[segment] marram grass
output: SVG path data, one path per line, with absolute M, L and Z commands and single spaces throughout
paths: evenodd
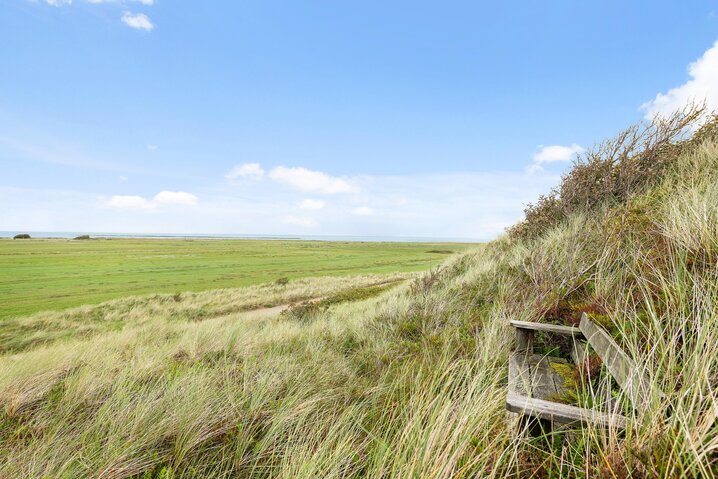
M 593 214 L 577 214 L 532 241 L 502 238 L 482 248 L 452 258 L 440 268 L 368 298 L 352 297 L 301 314 L 254 316 L 242 313 L 244 305 L 261 304 L 262 288 L 187 298 L 139 300 L 137 308 L 98 306 L 49 316 L 37 315 L 15 323 L 17 337 L 2 336 L 2 344 L 24 342 L 25 346 L 0 356 L 0 478 L 107 478 L 304 478 L 717 477 L 718 471 L 718 269 L 717 243 L 718 147 L 710 141 L 678 158 L 665 182 L 619 206 L 608 206 Z M 649 402 L 628 412 L 627 431 L 589 427 L 536 438 L 525 434 L 518 420 L 504 411 L 508 354 L 514 341 L 508 319 L 539 320 L 558 306 L 593 311 L 646 373 L 653 385 Z M 207 311 L 204 316 L 180 313 L 186 300 Z M 372 281 L 346 280 L 344 290 Z M 16 339 L 24 334 L 45 338 L 37 342 Z M 326 288 L 317 287 L 311 294 L 326 295 Z M 279 294 L 269 305 L 288 298 Z M 62 336 L 64 326 L 74 333 Z

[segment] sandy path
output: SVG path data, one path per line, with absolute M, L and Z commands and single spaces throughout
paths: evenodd
M 251 318 L 278 315 L 292 306 L 298 304 L 308 302 L 317 302 L 327 298 L 327 296 L 305 299 L 270 307 L 261 308 L 238 312 L 223 316 L 222 317 L 241 315 L 244 318 Z
M 261 308 L 234 313 L 227 316 L 241 315 L 246 318 L 253 318 L 258 317 L 278 315 L 287 309 L 296 304 L 307 302 L 318 302 L 331 296 L 330 295 L 300 300 L 271 307 Z M 397 280 L 395 281 L 387 281 L 369 285 L 370 286 L 380 286 L 403 282 L 404 280 Z
M 268 316 L 281 314 L 285 310 L 289 308 L 293 303 L 284 304 L 272 307 L 262 308 L 251 310 L 235 314 L 240 314 L 246 318 L 251 318 L 263 316 Z

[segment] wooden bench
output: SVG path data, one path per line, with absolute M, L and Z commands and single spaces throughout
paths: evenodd
M 586 343 L 585 338 L 580 328 L 543 323 L 520 321 L 511 319 L 510 324 L 516 328 L 517 338 L 517 351 L 525 352 L 529 354 L 533 354 L 533 343 L 535 332 L 544 332 L 573 337 L 573 343 L 572 357 L 576 364 L 580 364 L 585 358 L 586 348 Z
M 618 345 L 612 337 L 602 328 L 596 324 L 584 313 L 581 319 L 580 328 L 593 348 L 600 357 L 610 373 L 630 400 L 634 408 L 642 408 L 650 399 L 651 384 L 643 369 L 636 364 Z
M 509 357 L 509 385 L 506 403 L 507 410 L 525 416 L 533 417 L 547 422 L 548 427 L 552 427 L 556 424 L 596 425 L 602 427 L 626 428 L 626 418 L 620 415 L 558 403 L 550 399 L 563 395 L 566 390 L 561 375 L 555 372 L 557 359 L 552 362 L 550 358 L 534 353 L 533 347 L 535 332 L 543 332 L 565 336 L 572 338 L 572 349 L 571 356 L 575 364 L 581 364 L 587 358 L 587 342 L 598 353 L 611 373 L 633 402 L 634 406 L 647 398 L 647 381 L 643 374 L 602 328 L 594 323 L 584 313 L 579 328 L 575 327 L 511 320 L 510 324 L 516 329 L 517 339 L 517 349 Z
M 506 402 L 506 406 L 509 411 L 519 414 L 531 416 L 546 420 L 553 424 L 580 425 L 587 425 L 592 424 L 607 428 L 612 427 L 626 429 L 626 418 L 617 414 L 609 414 L 591 409 L 583 408 L 540 399 L 523 396 L 509 391 Z

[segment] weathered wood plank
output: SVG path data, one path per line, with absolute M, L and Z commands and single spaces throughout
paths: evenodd
M 578 424 L 585 425 L 592 424 L 607 428 L 610 427 L 625 429 L 626 423 L 626 418 L 617 414 L 609 414 L 589 409 L 581 408 L 577 407 L 525 396 L 510 391 L 507 396 L 506 403 L 506 407 L 509 411 L 520 414 L 529 415 L 561 424 Z
M 562 385 L 562 381 L 556 381 L 554 377 L 556 375 L 555 371 L 551 368 L 548 360 L 544 358 L 533 367 L 532 372 L 535 379 L 532 397 L 543 399 L 547 399 L 556 398 L 562 395 L 563 389 L 559 390 L 557 387 L 557 382 Z
M 605 330 L 595 323 L 584 313 L 581 319 L 580 328 L 591 346 L 601 358 L 608 370 L 629 398 L 635 408 L 642 407 L 649 400 L 651 387 L 650 382 L 644 372 L 618 345 Z
M 584 335 L 580 329 L 575 327 L 550 324 L 544 323 L 510 320 L 510 324 L 516 328 L 537 331 L 542 331 L 550 333 L 573 336 L 573 337 L 580 338 L 584 337 Z
M 521 357 L 523 353 L 515 353 L 510 355 L 509 360 L 509 367 L 508 388 L 509 392 L 515 392 L 524 395 L 531 396 L 533 390 L 531 373 L 527 362 Z
M 546 357 L 539 355 L 527 355 L 520 352 L 516 352 L 509 357 L 509 391 L 522 395 L 544 399 L 560 396 L 564 392 L 563 387 L 563 381 L 551 367 L 550 362 Z

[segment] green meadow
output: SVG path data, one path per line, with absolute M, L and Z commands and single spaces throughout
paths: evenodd
M 355 275 L 359 274 L 425 271 L 437 266 L 452 253 L 462 251 L 473 245 L 457 244 L 248 240 L 148 239 L 46 240 L 28 240 L 0 240 L 0 319 L 29 314 L 40 311 L 62 309 L 132 295 L 178 292 L 240 287 L 275 281 L 280 278 L 298 279 L 306 277 Z

